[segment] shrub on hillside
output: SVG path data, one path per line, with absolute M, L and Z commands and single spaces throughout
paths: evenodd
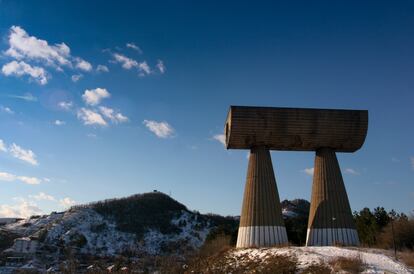
M 337 273 L 342 271 L 346 271 L 346 273 L 361 273 L 364 269 L 364 264 L 360 256 L 357 256 L 353 258 L 342 257 L 338 257 L 330 261 L 330 263 L 332 267 L 334 272 Z

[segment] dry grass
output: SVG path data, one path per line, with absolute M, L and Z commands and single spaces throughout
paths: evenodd
M 231 256 L 227 256 L 232 252 L 226 251 L 222 251 L 209 257 L 203 258 L 199 258 L 193 261 L 185 272 L 186 273 L 201 273 L 205 274 L 226 273 L 240 274 L 261 273 L 268 274 L 272 273 L 289 274 L 297 272 L 297 260 L 288 256 L 276 255 L 270 255 L 261 259 L 251 259 L 247 253 L 239 257 L 235 258 Z
M 408 250 L 407 251 L 399 252 L 398 254 L 399 260 L 400 260 L 405 263 L 408 267 L 414 268 L 414 251 Z
M 299 273 L 303 274 L 328 274 L 332 273 L 332 269 L 328 265 L 322 264 L 314 264 L 316 265 L 312 265 L 304 269 Z
M 267 259 L 264 263 L 264 267 L 261 269 L 259 273 L 279 273 L 283 274 L 296 273 L 297 271 L 297 260 L 294 258 L 287 256 L 277 255 L 279 256 L 272 256 L 268 258 Z
M 332 267 L 334 272 L 345 271 L 349 273 L 361 273 L 364 269 L 364 264 L 360 256 L 357 256 L 352 258 L 340 257 L 335 258 L 329 262 Z

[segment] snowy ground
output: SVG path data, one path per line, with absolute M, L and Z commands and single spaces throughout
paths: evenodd
M 329 264 L 329 262 L 335 258 L 340 257 L 354 258 L 360 256 L 365 265 L 365 269 L 363 273 L 394 273 L 403 274 L 414 273 L 414 271 L 410 269 L 403 264 L 380 252 L 380 250 L 371 249 L 331 247 L 287 247 L 283 248 L 271 248 L 235 250 L 228 256 L 238 261 L 238 258 L 245 258 L 247 256 L 250 260 L 259 261 L 268 256 L 275 255 L 284 255 L 297 258 L 299 270 L 314 264 L 324 263 Z

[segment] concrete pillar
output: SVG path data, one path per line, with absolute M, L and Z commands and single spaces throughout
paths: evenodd
M 280 245 L 284 245 L 288 243 L 287 235 L 282 216 L 280 201 L 269 150 L 264 147 L 251 148 L 249 159 L 248 169 L 239 228 L 237 243 L 237 248 L 256 247 L 266 247 Z
M 308 224 L 306 246 L 326 246 L 337 245 L 355 246 L 359 245 L 359 239 L 354 222 L 341 172 L 336 155 L 334 150 L 327 148 L 323 148 L 316 151 L 313 180 L 311 203 Z

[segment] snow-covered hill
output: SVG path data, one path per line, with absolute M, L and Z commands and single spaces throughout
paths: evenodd
M 141 258 L 147 256 L 181 254 L 196 250 L 203 244 L 210 233 L 220 226 L 220 221 L 231 221 L 234 227 L 237 227 L 237 220 L 211 215 L 204 215 L 197 212 L 190 211 L 184 206 L 163 193 L 156 192 L 131 196 L 126 198 L 104 201 L 76 207 L 64 212 L 41 216 L 36 216 L 5 225 L 0 227 L 0 241 L 6 235 L 13 239 L 8 247 L 3 250 L 0 257 L 0 269 L 2 264 L 19 266 L 28 265 L 41 269 L 57 268 L 59 264 L 66 260 L 69 255 L 81 261 L 85 258 L 115 258 L 119 256 L 125 256 L 129 258 Z

